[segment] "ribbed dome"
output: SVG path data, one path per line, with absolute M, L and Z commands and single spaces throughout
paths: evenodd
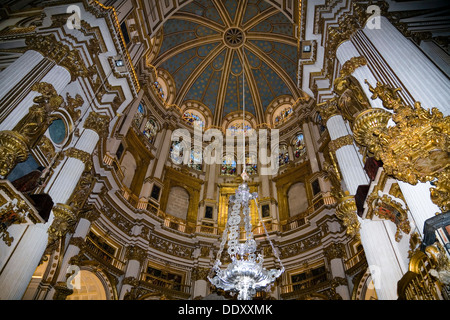
M 257 123 L 264 123 L 266 108 L 279 96 L 290 96 L 295 100 L 302 95 L 297 88 L 297 40 L 294 36 L 295 26 L 284 14 L 275 7 L 263 0 L 240 1 L 236 0 L 195 0 L 179 10 L 163 25 L 162 32 L 163 39 L 158 55 L 150 63 L 160 71 L 164 70 L 175 82 L 175 94 L 174 103 L 179 106 L 188 101 L 197 101 L 209 108 L 214 118 L 214 125 L 220 125 L 224 117 L 232 111 L 242 110 L 242 71 L 245 71 L 245 109 L 254 115 Z

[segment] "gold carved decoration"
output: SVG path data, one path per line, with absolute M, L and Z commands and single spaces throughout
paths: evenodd
M 73 209 L 69 206 L 64 204 L 59 203 L 54 206 L 52 210 L 54 215 L 54 219 L 51 225 L 48 230 L 49 238 L 49 244 L 51 244 L 66 235 L 66 234 L 74 225 L 76 221 L 77 217 Z
M 22 162 L 26 160 L 28 156 L 28 149 L 26 141 L 23 136 L 13 131 L 0 131 L 0 174 L 3 178 L 7 176 L 11 170 L 15 167 L 17 163 Z
M 371 108 L 370 103 L 360 84 L 358 80 L 351 75 L 357 68 L 368 63 L 364 57 L 354 57 L 344 63 L 340 73 L 339 77 L 334 80 L 334 91 L 337 95 L 337 105 L 343 117 L 351 123 L 353 123 L 355 115 L 364 110 Z
M 339 199 L 336 208 L 336 216 L 341 220 L 342 220 L 347 229 L 347 234 L 358 239 L 361 236 L 359 235 L 360 225 L 357 215 L 357 209 L 355 200 L 354 196 L 347 196 Z
M 91 111 L 84 123 L 84 128 L 92 130 L 98 133 L 99 136 L 102 137 L 107 136 L 110 121 L 110 117 L 106 115 L 102 115 L 96 112 L 92 111 Z
M 341 259 L 345 258 L 345 247 L 343 243 L 332 243 L 327 247 L 325 248 L 324 253 L 328 261 L 330 261 L 334 259 Z
M 328 120 L 332 117 L 336 115 L 340 115 L 340 111 L 338 105 L 338 101 L 336 97 L 334 97 L 322 103 L 318 104 L 317 103 L 318 111 L 324 123 L 325 124 L 326 124 Z
M 71 50 L 68 46 L 57 40 L 54 34 L 49 34 L 47 35 L 34 35 L 26 37 L 25 42 L 28 48 L 28 49 L 37 51 L 57 64 L 65 68 L 70 72 L 72 81 L 76 80 L 78 76 L 87 77 L 88 71 L 82 58 L 77 50 Z
M 88 164 L 90 161 L 91 163 L 91 155 L 88 153 L 82 150 L 77 149 L 73 147 L 71 147 L 64 151 L 65 156 L 77 159 L 81 161 L 85 164 Z
M 33 84 L 32 90 L 42 94 L 33 99 L 34 104 L 29 108 L 29 112 L 17 124 L 12 131 L 4 131 L 0 132 L 0 175 L 4 177 L 14 168 L 17 163 L 25 161 L 28 156 L 28 149 L 34 147 L 47 129 L 53 119 L 51 115 L 53 111 L 57 110 L 63 101 L 62 97 L 58 95 L 52 84 L 43 82 Z
M 143 263 L 145 260 L 147 256 L 147 254 L 145 250 L 135 245 L 133 246 L 131 246 L 127 247 L 127 249 L 125 257 L 128 260 L 135 260 L 141 262 L 139 263 Z
M 426 110 L 420 106 L 420 102 L 416 102 L 413 107 L 405 104 L 397 94 L 400 88 L 394 89 L 377 81 L 376 87 L 368 86 L 373 94 L 372 99 L 381 98 L 384 107 L 393 110 L 392 118 L 389 112 L 379 109 L 372 109 L 364 111 L 356 118 L 352 128 L 354 133 L 355 140 L 360 144 L 367 147 L 377 160 L 381 160 L 386 173 L 393 176 L 397 179 L 414 185 L 420 182 L 430 181 L 434 186 L 431 190 L 431 199 L 444 212 L 450 210 L 450 164 L 450 140 L 449 136 L 450 126 L 450 116 L 445 116 L 436 108 Z M 387 123 L 391 118 L 396 125 L 387 127 Z
M 75 123 L 80 117 L 81 115 L 81 110 L 75 110 L 81 107 L 83 105 L 84 101 L 80 95 L 78 94 L 75 95 L 75 98 L 71 97 L 69 93 L 67 93 L 66 96 L 66 109 L 72 118 Z
M 338 138 L 329 142 L 328 146 L 330 151 L 331 152 L 335 153 L 336 151 L 344 146 L 353 144 L 353 137 L 350 135 L 346 135 Z
M 375 190 L 366 198 L 366 202 L 368 206 L 368 211 L 366 217 L 370 219 L 375 215 L 382 219 L 390 220 L 396 225 L 397 229 L 395 236 L 395 239 L 398 243 L 402 237 L 401 232 L 408 234 L 410 233 L 411 229 L 410 223 L 408 219 L 407 210 L 405 205 L 401 203 L 391 195 L 381 193 L 376 187 Z

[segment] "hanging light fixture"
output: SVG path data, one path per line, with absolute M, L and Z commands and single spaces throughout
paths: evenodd
M 265 291 L 269 292 L 273 283 L 284 271 L 284 267 L 270 239 L 264 223 L 262 220 L 257 200 L 257 193 L 250 193 L 249 187 L 247 183 L 248 178 L 244 158 L 243 165 L 243 171 L 241 175 L 243 182 L 239 186 L 234 195 L 230 196 L 227 222 L 223 234 L 216 260 L 207 279 L 216 287 L 234 293 L 238 292 L 238 300 L 251 300 L 257 291 Z M 254 200 L 267 238 L 273 251 L 274 255 L 280 264 L 282 268 L 266 270 L 263 266 L 264 259 L 262 254 L 257 252 L 257 245 L 253 236 L 249 205 L 251 200 Z M 227 252 L 231 258 L 231 262 L 226 269 L 221 269 L 221 263 L 220 259 L 228 237 L 228 247 Z M 241 213 L 243 217 L 246 240 L 241 244 L 239 240 L 241 219 Z M 245 122 L 244 67 L 242 68 L 243 76 L 243 125 Z M 242 130 L 243 136 L 243 154 L 245 157 L 245 129 Z M 216 272 L 215 277 L 210 277 Z

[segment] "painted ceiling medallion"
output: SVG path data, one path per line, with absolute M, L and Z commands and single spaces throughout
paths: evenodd
M 224 40 L 226 44 L 234 48 L 242 46 L 244 42 L 244 36 L 243 31 L 237 28 L 229 28 L 224 34 Z

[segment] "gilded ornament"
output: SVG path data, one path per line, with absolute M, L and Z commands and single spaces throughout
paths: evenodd
M 54 242 L 66 235 L 70 228 L 75 224 L 77 217 L 73 209 L 69 206 L 64 204 L 58 203 L 53 207 L 52 211 L 54 215 L 54 219 L 51 225 L 48 230 L 49 238 L 49 244 Z
M 335 153 L 336 151 L 344 146 L 349 145 L 353 145 L 353 136 L 349 135 L 345 135 L 338 138 L 329 142 L 329 151 Z
M 84 123 L 84 128 L 92 130 L 98 133 L 99 136 L 102 137 L 106 136 L 108 133 L 109 124 L 110 120 L 110 117 L 106 115 L 102 115 L 96 112 L 92 111 L 91 111 Z
M 16 132 L 12 131 L 0 131 L 0 176 L 3 178 L 7 176 L 17 163 L 22 162 L 26 160 L 28 156 L 28 148 L 26 140 L 23 136 Z
M 363 112 L 356 118 L 352 128 L 357 142 L 362 145 L 367 147 L 377 160 L 381 160 L 386 173 L 393 176 L 397 179 L 414 185 L 420 182 L 430 181 L 434 187 L 431 190 L 431 200 L 438 205 L 443 212 L 450 210 L 450 200 L 448 196 L 450 189 L 450 140 L 449 136 L 450 126 L 450 116 L 445 117 L 436 107 L 429 110 L 422 108 L 420 102 L 416 102 L 413 106 L 406 105 L 398 95 L 399 88 L 394 89 L 377 81 L 376 87 L 368 86 L 373 94 L 372 99 L 379 98 L 383 101 L 383 106 L 394 111 L 391 116 L 387 111 L 380 109 L 371 109 Z M 386 126 L 390 118 L 397 125 L 391 126 Z
M 125 257 L 128 260 L 136 260 L 142 263 L 144 262 L 147 256 L 146 251 L 143 249 L 137 246 L 128 246 L 127 249 Z
M 402 236 L 401 232 L 408 234 L 410 233 L 411 229 L 410 223 L 408 219 L 407 209 L 405 204 L 401 202 L 400 203 L 401 199 L 395 199 L 392 195 L 383 193 L 376 188 L 371 194 L 367 196 L 366 201 L 368 209 L 366 217 L 370 219 L 375 215 L 382 219 L 390 220 L 396 225 L 397 229 L 395 236 L 395 240 L 398 242 L 401 240 Z
M 67 93 L 66 96 L 66 109 L 69 113 L 72 118 L 73 121 L 75 122 L 80 118 L 81 114 L 81 110 L 76 110 L 79 108 L 83 105 L 84 101 L 80 95 L 78 94 L 75 95 L 75 98 L 71 97 L 69 93 Z
M 336 215 L 339 219 L 343 221 L 344 226 L 346 226 L 347 230 L 347 234 L 353 237 L 359 238 L 360 223 L 359 223 L 357 215 L 357 209 L 355 200 L 354 196 L 347 196 L 339 199 L 336 208 Z

